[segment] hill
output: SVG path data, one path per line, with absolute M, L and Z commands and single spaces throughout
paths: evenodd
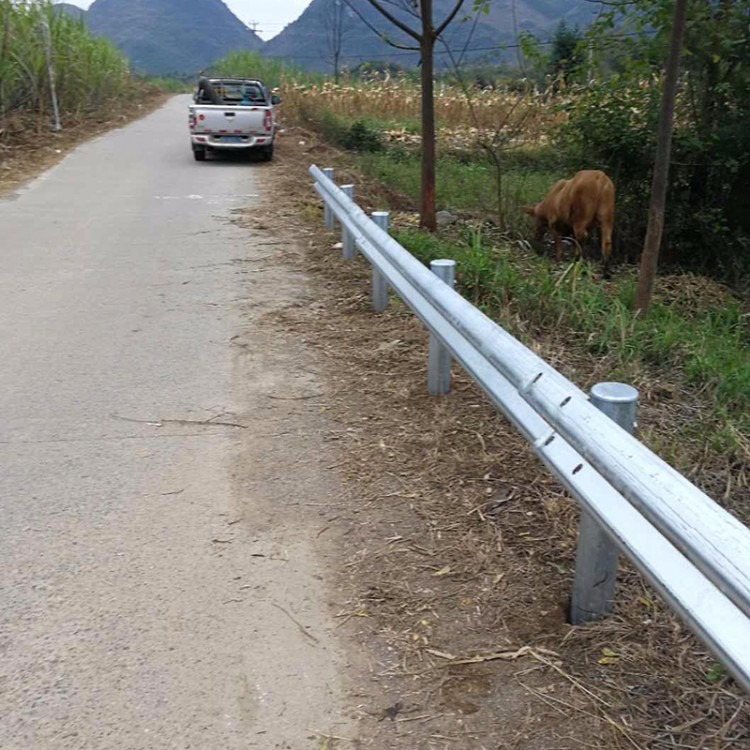
M 85 11 L 81 8 L 73 4 L 64 2 L 60 2 L 55 4 L 55 9 L 60 13 L 64 13 L 71 16 L 75 18 L 80 18 L 85 16 Z
M 488 14 L 481 14 L 476 25 L 465 17 L 473 5 L 467 2 L 465 14 L 457 17 L 444 34 L 445 43 L 457 55 L 467 48 L 467 56 L 473 59 L 508 60 L 514 52 L 507 47 L 516 43 L 518 31 L 528 31 L 542 38 L 549 37 L 562 19 L 568 24 L 585 26 L 599 9 L 588 0 L 514 0 L 490 0 Z M 357 3 L 357 14 L 346 5 L 341 36 L 341 63 L 353 67 L 365 60 L 385 60 L 407 66 L 418 64 L 418 53 L 395 49 L 382 40 L 379 34 L 399 44 L 413 45 L 413 41 L 377 12 L 369 3 L 363 0 Z M 313 0 L 300 17 L 263 46 L 263 54 L 293 61 L 308 69 L 327 71 L 332 69 L 331 39 L 333 24 L 333 6 L 342 0 Z M 435 19 L 443 19 L 454 5 L 454 0 L 435 0 Z M 415 20 L 405 12 L 398 12 L 390 3 L 388 9 L 412 26 Z M 450 64 L 450 56 L 438 47 L 436 61 L 445 65 Z
M 85 16 L 87 25 L 93 33 L 110 39 L 130 60 L 135 70 L 154 74 L 185 73 L 197 72 L 231 51 L 243 49 L 259 49 L 263 44 L 262 40 L 242 23 L 220 0 L 95 0 Z

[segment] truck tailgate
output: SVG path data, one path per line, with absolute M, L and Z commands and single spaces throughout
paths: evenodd
M 194 133 L 204 133 L 253 134 L 266 134 L 265 125 L 265 114 L 267 108 L 261 106 L 257 107 L 200 105 L 190 108 L 195 116 Z

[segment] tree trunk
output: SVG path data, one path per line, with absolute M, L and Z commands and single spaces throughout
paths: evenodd
M 686 20 L 687 0 L 676 0 L 668 60 L 666 67 L 661 109 L 658 130 L 650 209 L 635 298 L 635 309 L 644 314 L 650 305 L 656 273 L 663 230 L 674 115 L 674 105 L 679 74 L 681 52 Z
M 422 161 L 422 171 L 420 217 L 420 227 L 435 232 L 437 227 L 436 219 L 435 190 L 436 176 L 435 172 L 436 154 L 433 60 L 435 40 L 431 26 L 431 18 L 428 28 L 427 21 L 423 18 L 425 32 L 422 37 L 420 45 L 421 55 Z M 432 3 L 423 3 L 427 5 Z

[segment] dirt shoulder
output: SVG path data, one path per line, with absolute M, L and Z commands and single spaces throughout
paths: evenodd
M 360 728 L 359 747 L 425 750 L 444 748 L 609 748 L 724 747 L 750 736 L 750 714 L 743 695 L 729 678 L 708 679 L 715 667 L 713 659 L 627 565 L 622 568 L 615 616 L 597 625 L 575 629 L 566 622 L 577 529 L 578 508 L 537 461 L 521 437 L 457 367 L 451 395 L 439 399 L 426 395 L 426 334 L 414 316 L 395 298 L 382 316 L 370 312 L 368 267 L 363 258 L 342 262 L 336 236 L 321 229 L 321 208 L 306 170 L 311 163 L 336 167 L 339 182 L 353 182 L 360 205 L 375 210 L 376 191 L 348 166 L 344 157 L 301 130 L 289 129 L 280 139 L 273 167 L 264 173 L 272 195 L 263 225 L 287 244 L 276 257 L 310 273 L 316 303 L 287 309 L 275 317 L 279 329 L 301 337 L 317 352 L 329 386 L 313 407 L 325 413 L 332 426 L 324 440 L 338 449 L 335 471 L 342 473 L 346 493 L 331 500 L 331 533 L 337 534 L 340 631 L 354 653 L 367 658 L 368 671 L 350 674 Z M 540 342 L 541 350 L 559 348 L 559 342 Z
M 140 96 L 138 101 L 117 104 L 80 119 L 63 118 L 63 131 L 53 132 L 46 118 L 31 116 L 9 116 L 0 129 L 0 196 L 8 192 L 62 160 L 72 149 L 91 138 L 140 118 L 161 107 L 172 95 L 157 91 Z

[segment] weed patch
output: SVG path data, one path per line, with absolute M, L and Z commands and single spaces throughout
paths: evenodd
M 747 441 L 742 436 L 750 432 L 750 329 L 747 315 L 737 300 L 725 299 L 721 305 L 685 309 L 659 293 L 647 319 L 630 311 L 635 282 L 634 274 L 625 272 L 607 284 L 600 280 L 594 266 L 582 260 L 571 264 L 562 273 L 548 261 L 506 246 L 487 243 L 477 229 L 464 229 L 449 240 L 414 230 L 397 231 L 396 239 L 425 264 L 438 257 L 451 257 L 457 261 L 457 285 L 463 294 L 527 343 L 540 331 L 559 331 L 569 346 L 606 359 L 612 368 L 638 379 L 652 379 L 665 374 L 716 406 L 714 413 L 699 417 L 703 442 L 723 451 L 744 454 Z

